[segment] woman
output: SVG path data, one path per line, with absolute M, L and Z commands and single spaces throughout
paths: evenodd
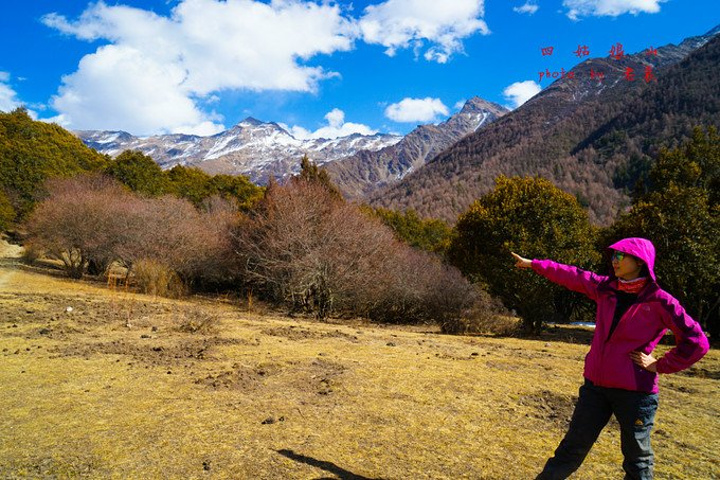
M 553 282 L 584 294 L 597 303 L 596 326 L 590 350 L 585 359 L 584 373 L 585 381 L 579 392 L 579 398 L 567 433 L 537 479 L 564 479 L 577 470 L 611 416 L 615 415 L 621 427 L 621 447 L 624 457 L 625 479 L 652 479 L 654 459 L 650 443 L 650 433 L 658 403 L 658 373 L 669 374 L 688 368 L 705 355 L 710 345 L 699 324 L 690 317 L 676 299 L 657 285 L 654 270 L 655 250 L 651 241 L 641 238 L 626 238 L 608 247 L 612 254 L 612 271 L 609 276 L 603 276 L 549 260 L 530 260 L 513 253 L 518 268 L 529 268 Z M 675 334 L 676 346 L 658 360 L 651 354 L 668 327 Z

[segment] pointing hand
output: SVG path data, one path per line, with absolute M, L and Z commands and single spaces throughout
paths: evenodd
M 531 268 L 532 266 L 532 260 L 522 257 L 517 254 L 511 251 L 511 255 L 515 258 L 516 262 L 515 266 L 518 268 Z

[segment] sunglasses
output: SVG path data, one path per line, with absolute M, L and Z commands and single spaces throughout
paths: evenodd
M 626 255 L 624 252 L 617 251 L 613 252 L 613 253 L 611 257 L 611 261 L 615 261 L 620 262 L 624 259 Z

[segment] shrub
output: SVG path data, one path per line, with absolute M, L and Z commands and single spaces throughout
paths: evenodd
M 31 242 L 50 256 L 63 261 L 69 275 L 79 279 L 90 266 L 94 273 L 103 273 L 111 262 L 116 261 L 131 269 L 138 260 L 152 260 L 175 272 L 187 286 L 196 286 L 230 281 L 234 270 L 230 231 L 236 222 L 236 212 L 229 202 L 221 199 L 209 201 L 205 212 L 200 212 L 187 201 L 169 196 L 158 198 L 143 198 L 126 190 L 117 182 L 103 176 L 80 176 L 72 179 L 54 180 L 48 184 L 49 197 L 38 206 L 27 226 Z
M 414 210 L 409 210 L 404 213 L 388 209 L 363 206 L 362 210 L 368 214 L 377 217 L 394 231 L 397 237 L 412 246 L 424 250 L 444 255 L 450 243 L 452 229 L 444 220 L 434 219 L 421 219 Z
M 490 293 L 500 298 L 506 307 L 518 310 L 527 331 L 539 331 L 546 320 L 566 321 L 583 310 L 588 302 L 578 294 L 552 284 L 539 276 L 514 268 L 510 250 L 531 258 L 549 258 L 587 268 L 597 263 L 598 256 L 594 244 L 595 231 L 590 225 L 587 214 L 574 196 L 560 190 L 547 180 L 540 178 L 508 178 L 500 176 L 497 180 L 496 188 L 476 201 L 459 219 L 449 252 L 450 261 L 473 280 L 487 286 Z
M 143 200 L 136 213 L 136 223 L 142 227 L 133 231 L 133 236 L 117 247 L 117 255 L 126 265 L 131 266 L 140 259 L 152 259 L 176 272 L 187 286 L 197 287 L 214 283 L 221 283 L 230 281 L 235 270 L 230 240 L 230 232 L 236 221 L 236 212 L 226 201 L 217 200 L 207 212 L 199 212 L 189 201 L 169 196 Z
M 506 336 L 513 335 L 519 332 L 521 324 L 520 320 L 509 313 L 504 307 L 500 301 L 492 297 L 485 291 L 478 289 L 472 307 L 464 312 L 462 316 L 451 318 L 441 324 L 442 332 L 448 334 L 488 334 Z
M 16 214 L 14 209 L 9 199 L 4 191 L 0 188 L 0 232 L 8 229 L 14 221 Z
M 216 333 L 218 331 L 220 319 L 218 314 L 198 307 L 191 307 L 181 311 L 180 322 L 178 329 L 180 332 L 195 334 L 195 333 L 208 334 Z
M 47 182 L 48 198 L 41 202 L 33 213 L 27 225 L 30 241 L 49 256 L 62 261 L 69 276 L 80 279 L 91 261 L 96 264 L 96 268 L 100 271 L 104 270 L 114 258 L 118 245 L 123 244 L 131 233 L 139 227 L 131 221 L 138 206 L 138 199 L 124 190 L 118 183 L 106 177 L 95 175 L 77 177 L 70 179 L 53 179 Z
M 418 251 L 395 239 L 392 231 L 377 219 L 366 216 L 356 206 L 345 202 L 320 182 L 309 181 L 299 178 L 285 186 L 270 185 L 257 210 L 238 227 L 235 234 L 236 250 L 241 260 L 246 285 L 272 302 L 284 305 L 294 312 L 302 311 L 312 313 L 321 318 L 331 315 L 355 315 L 366 316 L 376 321 L 412 323 L 434 321 L 441 322 L 456 316 L 472 304 L 471 287 L 456 269 L 444 265 L 436 255 Z
M 140 292 L 147 294 L 171 298 L 178 298 L 183 296 L 187 293 L 187 289 L 177 273 L 169 267 L 156 260 L 148 259 L 139 259 L 134 263 L 131 271 L 134 277 L 134 282 Z

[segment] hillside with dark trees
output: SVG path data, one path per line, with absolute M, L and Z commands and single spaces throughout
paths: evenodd
M 630 197 L 636 186 L 642 187 L 654 157 L 664 147 L 671 148 L 690 138 L 694 125 L 720 126 L 720 39 L 716 29 L 703 36 L 691 38 L 680 44 L 657 48 L 657 55 L 643 52 L 618 58 L 594 58 L 573 68 L 574 78 L 558 80 L 524 105 L 447 149 L 401 182 L 370 198 L 370 205 L 398 210 L 414 209 L 423 217 L 441 218 L 454 223 L 473 201 L 493 188 L 498 176 L 542 176 L 573 195 L 588 209 L 592 223 L 607 225 L 630 204 Z M 602 81 L 591 78 L 591 71 L 606 74 Z M 626 72 L 633 72 L 632 81 L 626 77 Z M 645 72 L 653 75 L 646 81 Z

